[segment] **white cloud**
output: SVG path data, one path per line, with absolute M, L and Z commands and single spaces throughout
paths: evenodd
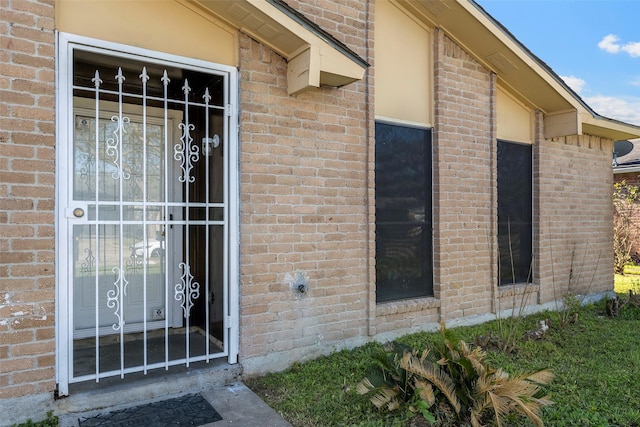
M 631 42 L 624 44 L 619 43 L 620 39 L 617 35 L 609 34 L 604 37 L 598 44 L 599 48 L 609 53 L 616 54 L 622 51 L 628 53 L 632 57 L 640 57 L 640 42 Z
M 622 50 L 626 52 L 632 57 L 640 57 L 640 42 L 633 42 L 627 44 L 622 47 Z
M 597 113 L 602 116 L 622 121 L 628 123 L 640 126 L 640 98 L 627 96 L 625 97 L 619 97 L 599 95 L 593 95 L 593 91 L 590 91 L 588 84 L 584 79 L 572 75 L 570 76 L 560 76 L 567 85 L 583 98 L 584 101 Z M 633 81 L 629 82 L 632 86 L 640 86 L 640 76 Z M 586 96 L 591 92 L 592 96 Z
M 602 39 L 598 44 L 599 48 L 609 53 L 618 53 L 620 50 L 620 45 L 617 43 L 619 39 L 616 35 L 610 34 Z
M 600 115 L 606 117 L 637 125 L 640 125 L 640 98 L 619 98 L 607 96 L 593 96 L 584 99 L 587 104 L 596 112 Z
M 580 94 L 586 85 L 586 81 L 578 77 L 572 76 L 560 76 L 567 85 L 577 93 Z

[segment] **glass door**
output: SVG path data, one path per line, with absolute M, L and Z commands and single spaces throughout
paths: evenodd
M 73 155 L 73 197 L 71 205 L 76 206 L 74 216 L 81 221 L 73 226 L 74 302 L 74 338 L 87 338 L 95 334 L 108 335 L 117 333 L 122 325 L 129 332 L 162 328 L 166 317 L 172 327 L 181 326 L 181 321 L 174 308 L 176 300 L 166 301 L 164 289 L 168 278 L 175 282 L 176 275 L 172 264 L 167 264 L 167 255 L 171 258 L 178 256 L 182 238 L 175 230 L 168 246 L 165 239 L 165 192 L 170 188 L 171 192 L 179 195 L 181 188 L 173 184 L 175 171 L 169 170 L 165 180 L 165 125 L 160 112 L 154 109 L 146 111 L 156 114 L 144 118 L 129 111 L 141 109 L 131 105 L 120 123 L 117 103 L 101 102 L 98 118 L 84 99 L 75 99 Z M 181 118 L 174 113 L 167 121 L 167 129 L 174 129 Z M 167 142 L 171 144 L 173 137 L 169 132 Z
M 64 261 L 67 280 L 58 282 L 67 301 L 68 382 L 76 382 L 162 368 L 229 356 L 229 332 L 233 325 L 229 311 L 229 241 L 230 159 L 234 158 L 229 148 L 229 74 L 222 72 L 198 70 L 129 55 L 119 56 L 89 48 L 71 50 L 71 106 L 66 128 L 65 165 L 59 169 L 59 186 L 65 186 L 58 199 L 62 206 L 67 256 Z

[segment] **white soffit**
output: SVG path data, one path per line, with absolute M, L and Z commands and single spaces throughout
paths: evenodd
M 287 77 L 289 94 L 296 94 L 321 85 L 339 87 L 362 79 L 367 65 L 364 61 L 345 48 L 339 48 L 326 37 L 288 14 L 268 0 L 189 0 L 215 16 L 269 47 L 282 56 L 288 61 Z
M 492 18 L 471 0 L 393 0 L 428 26 L 440 28 L 488 69 L 496 73 L 500 84 L 521 101 L 535 109 L 541 110 L 545 116 L 545 133 L 547 137 L 563 136 L 587 133 L 614 139 L 623 139 L 639 136 L 640 127 L 599 116 L 562 82 L 552 70 L 511 35 L 506 28 Z

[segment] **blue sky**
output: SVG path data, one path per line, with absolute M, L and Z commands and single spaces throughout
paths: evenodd
M 476 0 L 486 11 L 505 26 L 515 37 L 559 75 L 600 115 L 634 124 L 640 125 L 640 0 Z

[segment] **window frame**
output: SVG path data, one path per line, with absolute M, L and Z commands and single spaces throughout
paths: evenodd
M 502 139 L 498 139 L 496 145 L 496 232 L 497 254 L 497 281 L 499 287 L 533 282 L 534 226 L 535 193 L 534 170 L 534 148 L 533 144 Z M 529 182 L 526 201 L 522 200 L 514 202 L 528 209 L 527 221 L 518 220 L 516 226 L 520 228 L 528 225 L 527 238 L 524 242 L 529 245 L 521 244 L 517 250 L 518 255 L 526 250 L 525 257 L 527 258 L 526 268 L 521 258 L 514 260 L 514 251 L 513 240 L 522 241 L 519 235 L 515 236 L 512 232 L 513 228 L 510 219 L 501 219 L 501 207 L 504 202 L 504 189 L 501 184 L 501 164 L 500 147 L 503 143 L 505 147 L 528 148 L 528 176 L 520 181 L 516 179 L 509 179 L 509 183 L 515 185 L 519 182 Z M 501 247 L 506 237 L 508 244 L 508 255 L 501 253 Z M 510 270 L 509 276 L 506 280 L 503 275 L 505 269 Z M 506 225 L 508 233 L 505 237 L 501 231 Z M 514 196 L 515 192 L 509 192 L 508 197 Z M 506 203 L 513 203 L 513 199 L 509 198 Z M 515 170 L 521 171 L 526 170 L 521 167 Z M 504 258 L 508 264 L 505 268 Z
M 434 273 L 433 268 L 434 260 L 433 223 L 433 131 L 431 127 L 381 120 L 376 120 L 375 168 L 376 218 L 375 222 L 376 228 L 375 242 L 376 246 L 376 304 L 402 300 L 434 296 Z M 379 163 L 381 145 L 390 143 L 390 141 L 380 141 L 381 127 L 391 127 L 390 131 L 397 131 L 402 128 L 410 132 L 420 132 L 422 141 L 422 154 L 424 161 L 421 173 L 423 180 L 421 194 L 424 212 L 422 220 L 405 220 L 389 217 L 390 211 L 386 211 L 387 219 L 381 220 L 385 213 L 381 205 L 382 200 L 391 198 L 382 196 L 380 187 L 381 167 Z M 415 277 L 411 283 L 404 282 L 404 292 L 398 292 L 393 285 L 393 279 L 389 279 L 381 270 L 386 261 L 393 257 L 380 258 L 384 252 L 382 248 L 385 243 L 389 243 L 393 227 L 397 230 L 406 229 L 405 243 L 413 238 L 413 243 L 417 242 L 415 231 L 419 226 L 420 230 L 420 241 L 413 249 L 414 260 L 419 262 L 420 275 Z M 383 241 L 383 235 L 387 231 L 386 241 Z M 407 210 L 407 218 L 413 214 Z M 402 245 L 402 239 L 394 239 Z M 390 269 L 386 271 L 394 273 L 398 271 Z M 409 270 L 411 266 L 404 266 L 405 270 Z M 381 292 L 384 287 L 385 291 Z

